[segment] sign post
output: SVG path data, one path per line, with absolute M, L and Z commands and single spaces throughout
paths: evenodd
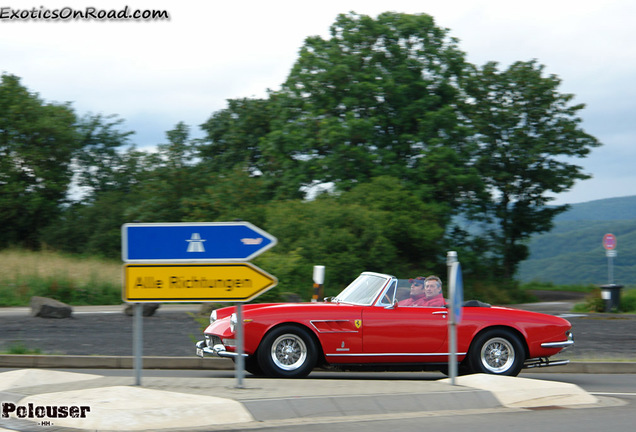
M 455 385 L 455 381 L 458 373 L 457 360 L 457 352 L 456 327 L 457 323 L 461 321 L 462 314 L 463 292 L 463 283 L 460 265 L 457 259 L 457 252 L 453 251 L 448 251 L 447 256 L 449 295 L 449 325 L 448 329 L 449 349 L 449 374 L 451 381 L 451 385 Z
M 604 235 L 603 240 L 603 245 L 606 250 L 606 256 L 608 260 L 608 284 L 613 284 L 613 258 L 617 256 L 617 252 L 615 249 L 617 245 L 616 237 L 613 234 L 609 233 Z
M 122 229 L 122 259 L 125 263 L 122 297 L 125 302 L 135 303 L 134 339 L 133 348 L 135 358 L 136 384 L 141 385 L 142 351 L 142 302 L 236 302 L 238 322 L 237 331 L 238 356 L 236 364 L 237 387 L 242 387 L 244 363 L 244 345 L 242 303 L 249 301 L 277 285 L 276 278 L 247 261 L 276 245 L 277 239 L 264 231 L 247 222 L 209 223 L 145 223 L 123 224 Z
M 141 385 L 141 372 L 143 368 L 143 358 L 142 354 L 143 348 L 143 305 L 140 303 L 135 303 L 133 308 L 134 314 L 133 348 L 135 377 L 135 385 Z
M 236 308 L 237 318 L 237 353 L 238 355 L 236 359 L 235 369 L 236 387 L 239 388 L 243 388 L 244 369 L 245 365 L 244 352 L 244 324 L 242 303 L 238 303 Z

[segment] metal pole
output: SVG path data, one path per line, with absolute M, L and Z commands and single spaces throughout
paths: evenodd
M 449 286 L 449 301 L 450 305 L 449 310 L 449 325 L 448 329 L 449 347 L 449 374 L 451 381 L 451 385 L 455 385 L 457 373 L 456 344 L 456 326 L 454 306 L 455 300 L 455 282 L 453 279 L 453 266 L 457 261 L 457 252 L 453 251 L 448 251 L 447 256 L 448 277 L 447 279 Z
M 240 302 L 237 306 L 237 346 L 238 356 L 235 363 L 236 384 L 236 388 L 243 388 L 244 368 L 244 327 L 242 305 Z
M 139 303 L 134 304 L 133 346 L 134 358 L 135 380 L 135 385 L 141 386 L 142 363 L 143 361 L 142 353 L 143 347 L 143 305 Z

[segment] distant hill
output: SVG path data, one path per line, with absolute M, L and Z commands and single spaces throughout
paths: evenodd
M 535 280 L 564 284 L 607 284 L 609 279 L 608 262 L 602 243 L 603 236 L 607 233 L 613 233 L 617 239 L 617 257 L 613 259 L 613 283 L 636 286 L 636 196 L 630 196 L 591 201 L 572 205 L 571 209 L 555 218 L 555 227 L 548 233 L 534 236 L 529 243 L 530 251 L 529 259 L 521 263 L 517 276 L 524 282 Z
M 636 220 L 636 194 L 634 196 L 611 198 L 586 202 L 584 203 L 572 204 L 570 210 L 558 216 L 555 221 L 559 222 L 564 221 L 603 221 L 626 220 Z

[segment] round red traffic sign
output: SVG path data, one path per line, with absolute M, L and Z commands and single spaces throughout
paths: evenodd
M 603 238 L 603 245 L 606 250 L 612 250 L 616 248 L 616 237 L 612 234 L 605 234 Z

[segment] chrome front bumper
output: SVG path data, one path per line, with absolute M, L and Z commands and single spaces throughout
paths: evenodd
M 524 364 L 523 368 L 535 368 L 566 365 L 570 363 L 570 360 L 551 360 L 547 357 L 543 358 L 537 358 L 527 359 Z M 567 333 L 567 339 L 563 341 L 551 342 L 546 342 L 541 344 L 541 348 L 559 348 L 566 349 L 574 344 L 573 335 L 569 330 Z
M 574 344 L 573 335 L 571 331 L 567 331 L 569 332 L 566 332 L 567 338 L 565 341 L 551 342 L 542 343 L 541 346 L 543 348 L 562 348 L 564 349 L 569 347 L 573 345 Z
M 239 356 L 239 353 L 227 351 L 223 344 L 217 344 L 210 348 L 207 344 L 205 340 L 201 341 L 198 341 L 195 346 L 196 348 L 196 355 L 203 358 L 207 355 L 208 356 L 216 356 L 224 358 L 235 358 Z M 248 355 L 243 354 L 244 358 Z
M 571 346 L 575 343 L 572 339 L 567 341 L 554 342 L 542 343 L 541 346 L 543 348 L 566 348 Z

